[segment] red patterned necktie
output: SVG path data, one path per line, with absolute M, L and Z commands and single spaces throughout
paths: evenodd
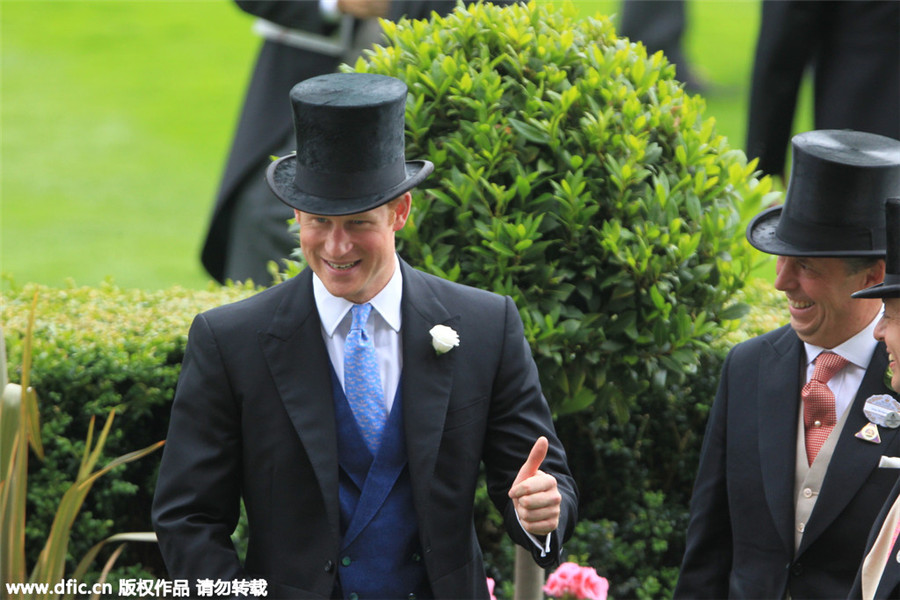
M 802 393 L 806 448 L 809 465 L 813 463 L 818 452 L 836 424 L 836 412 L 834 395 L 826 384 L 833 376 L 849 362 L 845 358 L 831 352 L 823 352 L 816 358 L 813 375 L 803 388 Z

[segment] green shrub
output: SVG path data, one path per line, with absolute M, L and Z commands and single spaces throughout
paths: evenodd
M 507 6 L 475 5 L 429 21 L 403 21 L 385 26 L 391 44 L 356 63 L 356 70 L 386 74 L 405 80 L 410 91 L 407 113 L 407 156 L 433 160 L 436 171 L 421 188 L 410 223 L 401 233 L 401 253 L 414 264 L 444 277 L 510 295 L 518 304 L 540 366 L 547 397 L 560 415 L 596 404 L 626 420 L 635 397 L 684 382 L 727 322 L 740 316 L 743 309 L 730 300 L 752 268 L 748 245 L 743 240 L 744 217 L 756 213 L 771 184 L 753 177 L 754 165 L 716 133 L 714 119 L 703 119 L 704 100 L 686 95 L 661 52 L 648 57 L 643 47 L 616 37 L 608 19 L 577 19 L 574 11 L 533 4 Z
M 104 420 L 112 408 L 117 410 L 116 427 L 110 431 L 98 463 L 105 464 L 117 456 L 165 439 L 170 407 L 191 319 L 197 312 L 249 295 L 248 289 L 230 288 L 200 293 L 177 288 L 156 292 L 122 290 L 109 284 L 99 288 L 55 289 L 29 285 L 3 293 L 0 319 L 7 344 L 10 380 L 19 380 L 29 310 L 35 290 L 39 291 L 34 331 L 31 383 L 39 392 L 41 432 L 44 441 L 45 459 L 29 461 L 27 508 L 28 517 L 25 542 L 27 564 L 34 565 L 64 492 L 77 478 L 87 432 L 93 416 Z M 118 532 L 150 530 L 150 507 L 159 456 L 118 467 L 95 484 L 72 528 L 67 572 L 73 572 L 77 560 L 86 554 L 94 543 Z M 146 573 L 163 578 L 162 563 L 154 544 L 129 545 L 122 563 L 143 564 L 146 571 L 131 571 L 131 578 Z
M 4 342 L 0 339 L 0 389 L 3 395 L 0 404 L 0 505 L 0 583 L 48 583 L 62 581 L 65 573 L 72 525 L 96 479 L 120 465 L 136 460 L 161 447 L 163 442 L 115 459 L 96 471 L 94 469 L 112 425 L 115 411 L 111 411 L 102 429 L 94 442 L 94 419 L 89 423 L 88 434 L 77 476 L 63 496 L 38 559 L 28 575 L 25 540 L 29 447 L 38 459 L 45 460 L 40 431 L 38 397 L 30 381 L 34 316 L 37 297 L 35 293 L 23 347 L 23 361 L 21 367 L 21 383 L 9 383 Z M 128 541 L 155 541 L 154 535 L 144 532 L 118 534 L 97 543 L 79 563 L 78 567 L 70 576 L 77 581 L 84 581 L 83 577 L 101 548 L 109 542 L 121 542 L 107 561 L 104 570 L 111 568 Z M 12 593 L 7 588 L 3 598 L 31 598 L 32 594 Z M 71 594 L 52 592 L 41 596 L 47 599 L 70 598 Z M 102 574 L 97 584 L 106 580 Z
M 612 581 L 612 596 L 663 595 L 671 591 L 683 547 L 683 531 L 702 433 L 718 377 L 721 354 L 717 351 L 746 309 L 737 296 L 752 269 L 754 255 L 742 235 L 748 218 L 770 200 L 771 180 L 755 178 L 755 165 L 717 133 L 714 119 L 704 117 L 704 100 L 685 94 L 666 58 L 616 36 L 608 18 L 580 19 L 572 8 L 533 3 L 502 8 L 484 4 L 459 7 L 447 17 L 385 24 L 389 44 L 360 59 L 352 69 L 397 77 L 407 83 L 407 157 L 431 159 L 436 170 L 417 192 L 411 220 L 400 234 L 400 253 L 413 264 L 443 277 L 510 296 L 516 301 L 581 492 L 581 516 L 587 523 L 612 523 L 615 536 L 607 552 L 600 546 L 590 551 L 591 564 Z M 646 529 L 650 517 L 670 520 L 670 526 Z

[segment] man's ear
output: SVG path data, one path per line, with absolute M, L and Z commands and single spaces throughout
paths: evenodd
M 294 213 L 296 222 L 299 224 L 301 219 L 301 213 L 299 210 L 295 209 L 294 208 Z
M 398 231 L 403 228 L 410 215 L 411 207 L 411 193 L 407 192 L 390 204 L 393 231 Z
M 883 282 L 886 271 L 886 264 L 885 260 L 879 260 L 867 270 L 866 286 L 869 287 Z

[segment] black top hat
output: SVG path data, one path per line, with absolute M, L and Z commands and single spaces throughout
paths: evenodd
M 793 165 L 784 205 L 765 210 L 752 219 L 745 234 L 752 245 L 763 252 L 785 256 L 821 256 L 826 257 L 883 256 L 885 252 L 885 229 L 882 206 L 885 198 L 900 195 L 900 141 L 875 134 L 846 130 L 820 130 L 802 133 L 792 137 Z
M 886 271 L 884 282 L 865 289 L 851 295 L 855 298 L 895 298 L 900 297 L 900 198 L 888 198 L 885 203 L 885 214 L 887 233 Z
M 290 93 L 297 144 L 297 153 L 277 159 L 267 169 L 267 182 L 277 197 L 293 208 L 318 215 L 337 216 L 367 211 L 400 196 L 420 183 L 434 168 L 428 160 L 405 161 L 405 106 L 407 87 L 402 81 L 388 76 L 362 73 L 332 73 L 308 79 L 294 86 Z

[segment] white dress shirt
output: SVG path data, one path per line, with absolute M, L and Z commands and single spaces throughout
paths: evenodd
M 402 371 L 402 342 L 400 334 L 401 320 L 402 276 L 399 261 L 395 256 L 394 274 L 386 285 L 370 302 L 373 308 L 366 326 L 366 332 L 374 342 L 387 411 L 391 410 Z M 344 385 L 344 346 L 352 321 L 350 310 L 353 305 L 349 300 L 331 295 L 317 275 L 313 274 L 313 284 L 314 296 L 322 327 L 322 333 L 332 366 L 343 389 Z
M 873 335 L 876 324 L 881 317 L 880 313 L 861 331 L 846 341 L 834 348 L 826 349 L 804 342 L 807 360 L 807 369 L 805 383 L 809 381 L 814 371 L 814 361 L 822 351 L 829 350 L 839 355 L 850 362 L 831 378 L 827 385 L 835 396 L 835 407 L 837 418 L 841 416 L 853 402 L 875 350 L 877 343 Z

